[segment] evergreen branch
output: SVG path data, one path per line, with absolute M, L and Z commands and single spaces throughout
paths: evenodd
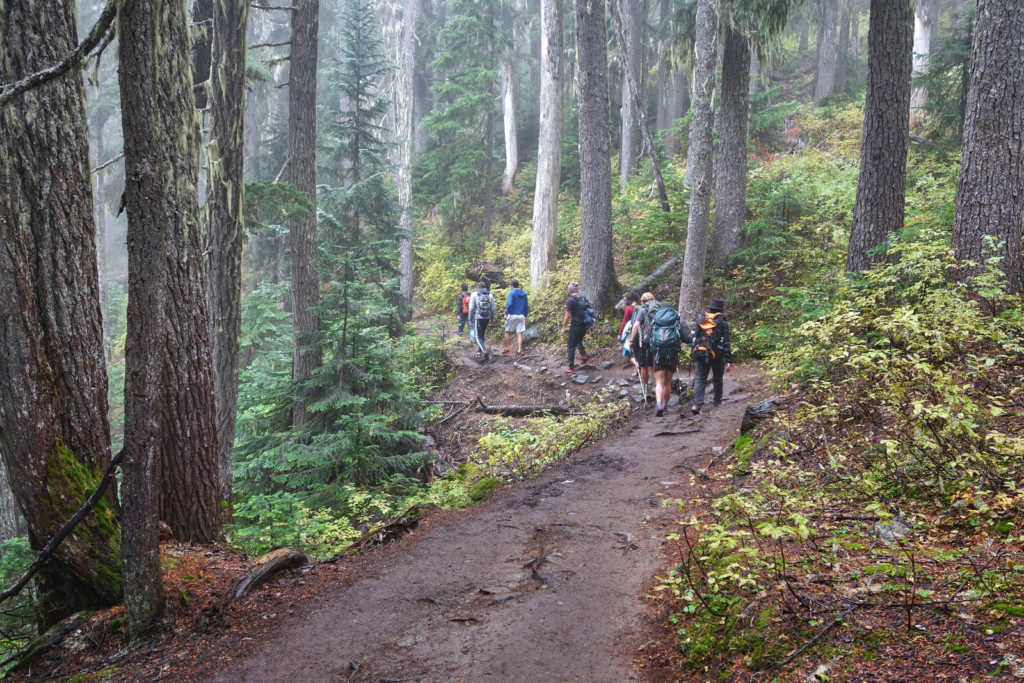
M 100 16 L 86 37 L 73 52 L 56 64 L 17 81 L 4 85 L 0 91 L 0 108 L 4 107 L 16 97 L 32 89 L 59 77 L 66 73 L 73 68 L 80 65 L 94 47 L 101 41 L 112 24 L 117 11 L 117 0 L 109 0 Z
M 109 485 L 114 478 L 114 474 L 124 457 L 124 449 L 111 460 L 95 490 L 75 513 L 58 531 L 38 554 L 25 572 L 9 587 L 0 594 L 0 603 L 19 593 L 42 566 L 55 552 L 61 543 L 71 532 L 92 510 L 104 494 Z

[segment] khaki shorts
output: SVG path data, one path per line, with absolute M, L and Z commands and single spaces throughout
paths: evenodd
M 507 332 L 524 333 L 526 326 L 526 320 L 524 315 L 510 315 L 506 317 L 505 326 L 505 331 Z

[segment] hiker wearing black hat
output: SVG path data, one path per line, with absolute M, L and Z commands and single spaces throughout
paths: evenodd
M 704 400 L 709 371 L 712 375 L 714 391 L 714 406 L 720 405 L 723 395 L 724 373 L 731 368 L 731 336 L 729 326 L 723 315 L 724 301 L 717 297 L 709 303 L 703 320 L 698 322 L 693 344 L 692 357 L 694 364 L 693 400 L 691 410 L 694 415 L 699 413 Z

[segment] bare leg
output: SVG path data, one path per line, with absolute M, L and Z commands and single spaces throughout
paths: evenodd
M 522 333 L 517 331 L 516 335 L 517 349 L 517 353 L 522 353 Z

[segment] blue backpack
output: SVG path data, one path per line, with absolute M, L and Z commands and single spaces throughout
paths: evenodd
M 654 312 L 651 320 L 649 340 L 650 347 L 659 358 L 668 358 L 679 353 L 681 347 L 680 324 L 680 319 L 676 310 L 669 306 L 663 306 Z
M 596 314 L 588 299 L 582 295 L 577 295 L 579 307 L 582 311 L 582 317 L 580 322 L 591 328 L 596 321 Z

